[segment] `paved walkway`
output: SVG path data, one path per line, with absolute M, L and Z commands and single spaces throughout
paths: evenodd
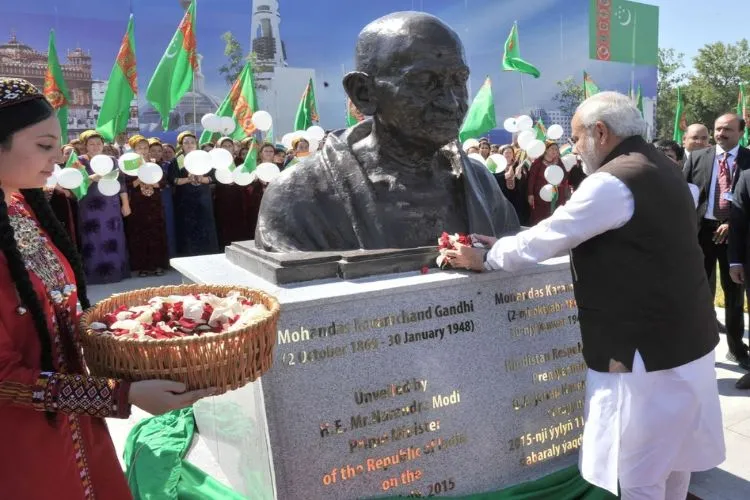
M 704 500 L 750 500 L 750 391 L 742 391 L 735 389 L 734 384 L 745 372 L 736 365 L 725 361 L 727 345 L 723 334 L 720 344 L 717 348 L 717 374 L 725 431 L 727 458 L 725 462 L 715 469 L 693 475 L 690 491 Z M 133 289 L 180 283 L 180 276 L 175 272 L 171 272 L 162 277 L 140 278 L 128 280 L 118 284 L 103 286 L 92 286 L 89 294 L 93 303 L 112 294 Z M 194 464 L 225 484 L 229 484 L 205 443 L 199 439 L 195 442 L 188 458 Z M 119 456 L 121 457 L 127 435 L 135 423 L 149 415 L 135 408 L 133 414 L 129 420 L 108 419 L 108 424 Z M 720 320 L 724 317 L 723 310 L 717 310 Z M 746 317 L 746 326 L 750 324 Z

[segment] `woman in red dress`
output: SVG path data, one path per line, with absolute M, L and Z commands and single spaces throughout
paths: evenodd
M 133 382 L 89 376 L 82 358 L 77 329 L 77 306 L 88 307 L 83 266 L 72 242 L 52 212 L 42 188 L 60 157 L 60 125 L 52 107 L 39 91 L 25 80 L 0 77 L 0 439 L 4 451 L 0 456 L 0 498 L 25 500 L 48 499 L 72 500 L 101 498 L 111 500 L 130 499 L 131 495 L 103 417 L 128 417 L 132 403 L 151 413 L 160 413 L 191 404 L 212 391 L 185 392 L 184 384 L 168 381 Z
M 168 182 L 165 175 L 159 183 L 153 184 L 145 184 L 136 176 L 125 178 L 131 210 L 131 214 L 126 218 L 126 232 L 130 258 L 131 269 L 139 273 L 140 278 L 153 274 L 160 276 L 164 274 L 164 270 L 168 265 L 168 248 L 167 231 L 162 196 L 162 191 Z M 136 135 L 129 139 L 129 145 L 135 153 L 139 154 L 146 160 L 149 156 L 150 145 L 146 138 L 140 135 Z
M 551 203 L 543 200 L 540 195 L 541 188 L 548 183 L 545 178 L 544 173 L 548 165 L 561 165 L 559 147 L 554 141 L 546 141 L 546 149 L 544 155 L 536 159 L 532 164 L 529 171 L 528 184 L 528 201 L 531 209 L 530 220 L 530 225 L 532 226 L 547 218 L 551 215 Z M 564 205 L 567 200 L 570 189 L 567 172 L 561 183 L 557 188 L 558 192 L 558 197 L 555 207 Z
M 220 247 L 222 250 L 234 242 L 251 240 L 254 236 L 247 224 L 237 222 L 247 220 L 245 197 L 246 187 L 235 184 L 226 184 L 216 183 L 214 194 L 214 211 Z M 235 143 L 230 137 L 221 137 L 217 143 L 217 147 L 222 148 L 235 155 Z

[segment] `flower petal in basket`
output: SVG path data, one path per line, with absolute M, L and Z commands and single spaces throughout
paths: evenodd
M 81 341 L 86 361 L 92 374 L 134 381 L 152 379 L 169 379 L 185 383 L 188 389 L 216 388 L 219 393 L 239 388 L 258 378 L 272 366 L 280 307 L 277 299 L 259 290 L 235 286 L 190 284 L 145 289 L 114 295 L 84 312 L 80 320 Z M 233 291 L 257 304 L 263 304 L 264 308 L 248 306 L 243 312 L 243 326 L 219 333 L 211 333 L 181 337 L 153 339 L 118 338 L 90 327 L 104 321 L 105 316 L 118 310 L 121 306 L 132 307 L 147 304 L 153 297 L 163 297 L 174 303 L 179 297 L 209 295 L 226 298 Z M 198 312 L 192 311 L 190 316 L 196 316 Z

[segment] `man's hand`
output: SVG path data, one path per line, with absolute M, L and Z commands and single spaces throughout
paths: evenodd
M 456 269 L 465 269 L 480 272 L 484 270 L 484 255 L 487 251 L 483 249 L 479 249 L 456 243 L 456 250 L 441 250 L 441 255 L 445 256 L 447 264 Z
M 535 199 L 533 195 L 529 195 L 528 198 L 528 202 L 531 209 L 534 209 L 534 204 L 535 206 L 534 199 Z
M 724 223 L 719 226 L 716 230 L 713 236 L 713 242 L 716 244 L 722 244 L 726 243 L 728 237 L 729 225 L 728 223 Z
M 482 235 L 478 234 L 472 234 L 471 237 L 486 247 L 492 247 L 497 242 L 498 238 L 491 236 Z
M 734 283 L 739 284 L 744 284 L 745 278 L 744 267 L 741 265 L 731 265 L 729 271 L 730 277 Z

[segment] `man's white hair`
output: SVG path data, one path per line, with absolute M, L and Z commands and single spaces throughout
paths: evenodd
M 609 91 L 596 94 L 581 103 L 576 111 L 583 126 L 588 129 L 594 126 L 598 120 L 603 122 L 615 136 L 622 138 L 639 135 L 646 137 L 648 126 L 640 113 L 629 97 L 616 92 Z

